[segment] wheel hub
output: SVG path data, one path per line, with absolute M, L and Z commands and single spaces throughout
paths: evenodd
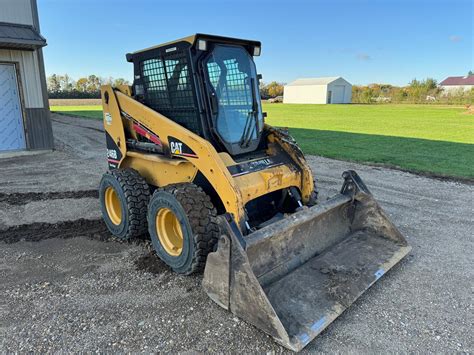
M 117 193 L 113 187 L 110 186 L 105 189 L 105 204 L 108 215 L 113 224 L 118 225 L 122 222 L 122 209 L 121 205 L 120 200 Z
M 156 231 L 161 244 L 167 253 L 172 256 L 178 256 L 182 253 L 183 245 L 183 235 L 180 223 L 178 219 L 171 209 L 165 208 L 161 208 L 156 216 Z

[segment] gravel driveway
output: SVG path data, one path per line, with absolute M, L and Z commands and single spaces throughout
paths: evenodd
M 261 331 L 239 320 L 210 301 L 200 286 L 201 276 L 184 277 L 174 274 L 152 254 L 147 239 L 124 244 L 111 238 L 100 221 L 95 190 L 105 166 L 100 122 L 54 116 L 54 129 L 59 150 L 49 154 L 3 160 L 0 179 L 0 251 L 0 351 L 200 351 L 279 352 L 286 351 Z M 310 156 L 309 161 L 318 180 L 323 200 L 336 192 L 342 183 L 341 172 L 349 168 L 357 171 L 391 218 L 413 247 L 411 254 L 389 272 L 303 351 L 331 353 L 339 352 L 372 353 L 401 352 L 474 352 L 472 332 L 474 320 L 473 297 L 473 208 L 474 186 L 426 178 L 398 171 L 355 164 Z

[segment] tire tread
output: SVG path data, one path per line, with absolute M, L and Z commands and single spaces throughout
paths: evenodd
M 204 192 L 202 188 L 192 183 L 182 183 L 178 184 L 172 184 L 158 189 L 155 193 L 159 191 L 165 191 L 174 195 L 185 211 L 194 235 L 194 252 L 192 264 L 189 269 L 185 274 L 189 275 L 194 273 L 203 271 L 206 263 L 208 253 L 213 251 L 219 236 L 219 229 L 217 219 L 217 212 L 211 201 L 210 197 Z
M 147 232 L 147 210 L 150 197 L 150 190 L 149 186 L 145 180 L 136 170 L 129 168 L 117 169 L 107 172 L 117 180 L 123 191 L 125 196 L 128 215 L 128 228 L 123 238 L 127 240 L 143 235 Z

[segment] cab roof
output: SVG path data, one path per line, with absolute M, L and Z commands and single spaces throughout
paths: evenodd
M 242 45 L 250 47 L 261 47 L 261 43 L 260 41 L 241 39 L 214 35 L 198 33 L 196 34 L 154 46 L 130 53 L 127 53 L 127 61 L 131 62 L 134 55 L 135 55 L 153 50 L 162 48 L 178 43 L 183 42 L 187 42 L 194 46 L 196 45 L 198 39 L 209 40 L 207 41 L 229 44 L 233 44 Z

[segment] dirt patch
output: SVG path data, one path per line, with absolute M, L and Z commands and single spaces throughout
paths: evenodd
M 51 224 L 53 223 L 43 223 L 39 222 L 15 226 L 10 227 L 4 230 L 0 231 L 0 242 L 9 243 L 13 243 L 21 241 L 38 241 L 53 238 L 58 238 L 65 239 L 83 236 L 103 241 L 109 240 L 113 238 L 102 219 L 93 220 L 81 219 L 73 221 L 67 221 Z
M 143 271 L 151 273 L 157 275 L 170 270 L 169 267 L 164 264 L 158 257 L 154 251 L 150 251 L 150 252 L 138 258 L 135 262 L 136 269 L 139 271 Z
M 11 205 L 21 205 L 26 204 L 33 201 L 52 200 L 61 199 L 70 199 L 93 198 L 98 198 L 99 196 L 98 190 L 94 190 L 77 191 L 53 192 L 37 192 L 15 193 L 8 194 L 0 193 L 0 203 L 4 202 Z
M 80 237 L 86 237 L 94 240 L 106 242 L 111 241 L 139 245 L 144 245 L 147 250 L 152 250 L 151 242 L 148 235 L 138 236 L 131 240 L 124 240 L 114 237 L 109 231 L 102 219 L 86 219 L 82 218 L 74 221 L 64 221 L 56 223 L 37 222 L 29 224 L 24 224 L 10 227 L 6 229 L 0 230 L 0 241 L 9 244 L 21 241 L 26 241 L 37 242 L 42 240 L 54 238 L 65 239 Z
M 52 118 L 51 121 L 65 125 L 79 127 L 82 129 L 86 129 L 102 133 L 104 132 L 104 129 L 95 127 L 85 126 L 81 124 L 78 124 L 56 120 Z M 80 118 L 84 119 L 85 118 L 79 115 L 72 114 L 69 112 L 53 112 L 56 114 L 62 116 Z

